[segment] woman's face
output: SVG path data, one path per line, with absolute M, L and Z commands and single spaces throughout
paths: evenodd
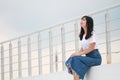
M 82 18 L 80 24 L 81 27 L 84 28 L 86 27 L 86 21 L 87 23 L 86 18 Z

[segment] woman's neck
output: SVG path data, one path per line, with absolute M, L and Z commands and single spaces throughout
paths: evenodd
M 88 34 L 87 33 L 87 28 L 83 28 L 84 30 L 84 35 Z

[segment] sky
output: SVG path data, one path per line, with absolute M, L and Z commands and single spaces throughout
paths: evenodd
M 63 22 L 70 19 L 81 15 L 84 14 L 98 10 L 105 8 L 118 3 L 120 2 L 120 0 L 92 0 L 92 3 L 91 0 L 0 0 L 0 42 L 7 40 L 23 35 L 40 30 L 47 28 L 51 25 L 52 25 Z

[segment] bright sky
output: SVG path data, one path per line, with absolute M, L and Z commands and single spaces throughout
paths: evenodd
M 56 24 L 57 23 L 62 22 L 69 19 L 79 16 L 85 13 L 94 11 L 102 9 L 106 7 L 108 7 L 112 5 L 120 2 L 120 0 L 92 0 L 92 3 L 91 0 L 0 0 L 0 42 L 16 37 L 29 33 L 40 30 L 46 28 L 50 25 Z

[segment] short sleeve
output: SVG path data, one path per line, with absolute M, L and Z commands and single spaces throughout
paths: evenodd
M 90 43 L 96 42 L 96 36 L 94 32 L 93 35 L 90 37 L 89 42 Z

